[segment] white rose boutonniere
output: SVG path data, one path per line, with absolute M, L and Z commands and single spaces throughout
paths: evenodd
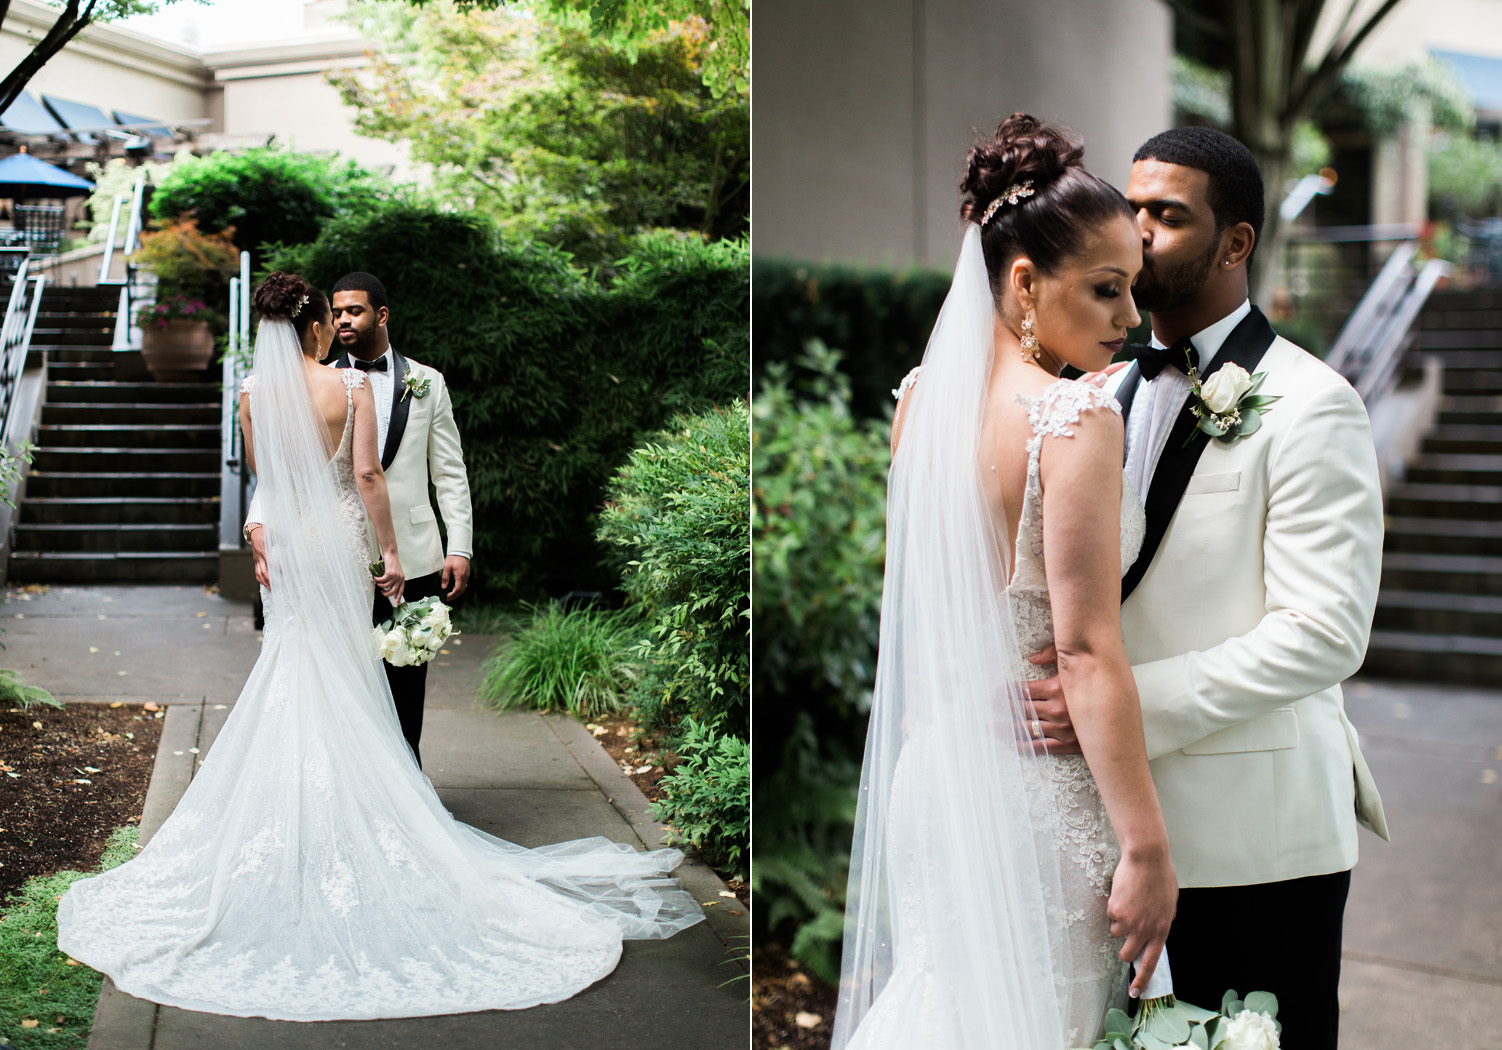
M 424 398 L 429 392 L 431 385 L 431 378 L 420 374 L 416 369 L 409 369 L 403 380 L 403 392 L 400 400 L 404 401 L 410 395 L 420 399 Z
M 1257 394 L 1266 376 L 1262 371 L 1251 376 L 1240 365 L 1229 361 L 1203 382 L 1193 366 L 1187 371 L 1192 384 L 1190 409 L 1198 420 L 1197 430 L 1227 444 L 1253 433 L 1261 427 L 1261 415 L 1281 397 Z M 1195 436 L 1192 432 L 1186 444 Z

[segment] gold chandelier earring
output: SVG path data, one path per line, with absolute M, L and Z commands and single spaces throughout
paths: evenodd
M 1035 333 L 1035 322 L 1029 313 L 1021 322 L 1022 335 L 1020 340 L 1021 350 L 1021 359 L 1026 362 L 1036 363 L 1039 359 L 1041 352 L 1041 348 Z

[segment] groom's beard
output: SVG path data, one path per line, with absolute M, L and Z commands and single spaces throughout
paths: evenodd
M 368 337 L 363 337 L 356 331 L 354 340 L 346 341 L 336 333 L 335 344 L 338 353 L 334 353 L 334 357 L 347 353 L 354 358 L 367 359 L 370 340 Z
M 1144 256 L 1144 265 L 1132 293 L 1134 301 L 1139 310 L 1154 312 L 1172 311 L 1190 304 L 1200 295 L 1213 269 L 1218 253 L 1218 240 L 1212 239 L 1205 254 L 1201 257 L 1161 268 L 1148 256 Z

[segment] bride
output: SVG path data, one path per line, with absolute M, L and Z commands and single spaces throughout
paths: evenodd
M 894 426 L 879 664 L 862 776 L 851 870 L 835 1049 L 1061 1050 L 1093 1041 L 1108 1007 L 1124 1003 L 1127 960 L 1140 959 L 1131 995 L 1145 987 L 1167 936 L 1178 893 L 1164 826 L 1149 773 L 1135 687 L 1119 630 L 1120 577 L 1142 541 L 1143 510 L 1123 479 L 1123 427 L 1115 401 L 1091 385 L 1056 378 L 1064 365 L 1099 371 L 1139 321 L 1130 290 L 1142 261 L 1141 236 L 1127 200 L 1080 165 L 1083 150 L 1059 131 L 1019 112 L 971 152 L 963 183 L 965 232 L 957 271 L 920 367 L 903 382 Z M 1065 681 L 1083 757 L 1044 755 L 1025 682 L 1057 674 Z M 1053 643 L 1059 654 L 1058 670 L 1023 659 Z
M 248 460 L 259 477 L 270 563 L 262 653 L 211 752 L 168 820 L 131 862 L 73 885 L 58 907 L 59 949 L 109 975 L 122 991 L 163 1004 L 222 1014 L 302 1021 L 415 1016 L 528 1007 L 569 997 L 614 970 L 625 938 L 665 938 L 703 919 L 698 906 L 667 875 L 683 858 L 677 849 L 641 853 L 599 837 L 528 850 L 457 822 L 448 814 L 403 739 L 368 626 L 372 592 L 367 522 L 373 523 L 386 569 L 373 583 L 395 600 L 404 585 L 375 440 L 374 400 L 361 372 L 322 367 L 333 333 L 328 299 L 298 276 L 276 272 L 256 290 L 259 329 L 252 376 L 243 387 L 241 418 Z

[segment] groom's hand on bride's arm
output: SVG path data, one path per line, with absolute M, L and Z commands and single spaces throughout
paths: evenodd
M 1059 677 L 1027 682 L 1040 734 L 1029 734 L 1035 737 L 1041 735 L 1042 740 L 1035 748 L 1042 754 L 1045 745 L 1048 754 L 1081 754 L 1081 749 L 1073 727 Z M 1045 649 L 1028 657 L 1031 663 L 1041 666 L 1052 665 L 1058 661 L 1055 646 L 1051 645 Z
M 470 559 L 462 555 L 450 554 L 445 559 L 442 570 L 441 585 L 447 599 L 451 601 L 461 596 L 466 590 L 470 573 Z

